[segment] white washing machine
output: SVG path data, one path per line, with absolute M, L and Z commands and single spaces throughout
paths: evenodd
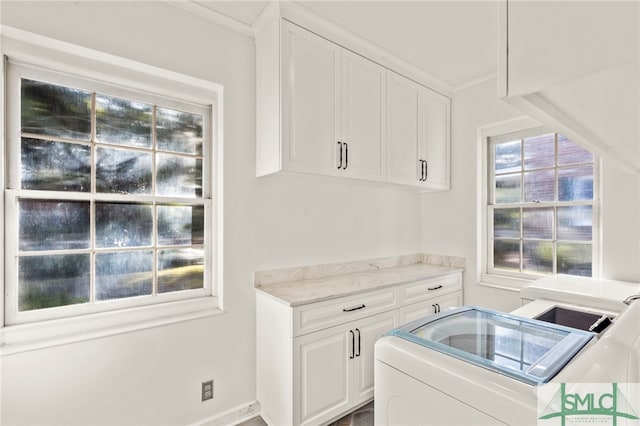
M 600 337 L 595 333 L 475 307 L 464 307 L 422 319 L 393 331 L 376 343 L 375 362 L 375 422 L 376 426 L 391 425 L 535 425 L 537 420 L 537 386 L 549 382 L 584 382 L 617 381 L 640 382 L 640 342 L 638 326 L 640 322 L 640 302 L 624 311 Z

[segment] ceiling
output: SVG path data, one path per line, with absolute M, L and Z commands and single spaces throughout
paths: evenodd
M 298 4 L 352 32 L 454 87 L 484 77 L 496 71 L 498 58 L 498 2 L 489 0 L 483 1 L 359 1 L 297 1 Z M 268 2 L 264 1 L 229 1 L 191 0 L 196 4 L 248 26 L 253 24 Z

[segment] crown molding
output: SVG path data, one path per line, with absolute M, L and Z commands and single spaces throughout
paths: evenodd
M 197 16 L 253 38 L 261 30 L 264 23 L 270 19 L 274 14 L 278 14 L 281 8 L 288 10 L 295 10 L 297 15 L 303 14 L 307 17 L 312 16 L 313 13 L 290 1 L 270 1 L 251 26 L 196 3 L 192 0 L 162 0 L 167 4 Z M 429 75 L 432 84 L 437 87 L 447 96 L 493 79 L 497 78 L 497 72 L 492 72 L 469 80 L 454 86 L 442 80 L 437 79 L 426 72 L 402 60 L 387 52 L 384 56 L 387 60 L 404 63 L 405 66 L 410 65 L 418 74 Z M 337 26 L 319 17 L 320 20 L 324 20 L 328 25 L 334 27 L 334 31 L 339 31 Z M 347 31 L 340 28 L 341 32 Z M 307 13 L 301 12 L 302 9 Z
M 468 80 L 452 87 L 452 92 L 455 93 L 486 82 L 498 78 L 498 72 L 494 71 Z
M 253 30 L 251 26 L 196 3 L 191 0 L 162 0 L 167 4 L 202 18 L 253 38 L 254 34 Z

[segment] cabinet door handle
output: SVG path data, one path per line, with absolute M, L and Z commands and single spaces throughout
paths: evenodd
M 439 313 L 441 312 L 441 308 L 440 308 L 439 304 L 436 303 L 436 305 L 435 303 L 437 311 L 435 312 Z
M 427 181 L 428 177 L 428 163 L 425 159 L 424 161 L 425 169 L 424 177 L 424 181 Z
M 434 287 L 430 287 L 429 286 L 428 291 L 432 291 L 440 289 L 444 286 L 441 285 L 439 285 Z
M 365 308 L 366 306 L 365 304 L 361 304 L 361 305 L 353 307 L 347 308 L 343 308 L 343 312 L 350 312 Z
M 418 171 L 415 173 L 421 175 L 418 177 L 417 178 L 418 181 L 422 181 L 423 169 L 423 165 L 422 160 L 418 159 L 418 165 L 419 171 Z
M 437 309 L 435 304 L 432 304 L 432 306 L 435 314 L 436 312 L 437 314 Z
M 342 142 L 338 141 L 337 143 L 339 152 L 339 162 L 337 166 L 338 170 L 342 168 L 343 158 Z
M 351 354 L 349 358 L 352 359 L 356 358 L 355 357 L 355 335 L 353 331 L 351 330 L 349 330 L 349 331 L 351 335 Z
M 425 181 L 425 162 L 424 160 L 420 160 L 421 164 L 421 177 L 420 181 Z
M 356 327 L 356 331 L 358 335 L 358 348 L 357 352 L 355 356 L 358 357 L 360 357 L 361 353 L 361 334 L 359 329 L 357 328 Z
M 348 145 L 347 143 L 343 143 L 345 148 L 345 164 L 343 170 L 346 170 L 348 166 Z

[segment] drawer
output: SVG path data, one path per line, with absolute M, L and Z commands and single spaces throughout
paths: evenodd
M 462 289 L 462 273 L 457 273 L 428 280 L 420 281 L 402 286 L 398 290 L 400 303 L 404 305 L 421 301 L 430 298 Z
M 346 323 L 375 314 L 391 310 L 396 308 L 397 296 L 394 288 L 384 290 L 362 293 L 356 295 L 338 298 L 322 302 L 299 306 L 293 308 L 292 338 L 294 337 L 333 326 Z

